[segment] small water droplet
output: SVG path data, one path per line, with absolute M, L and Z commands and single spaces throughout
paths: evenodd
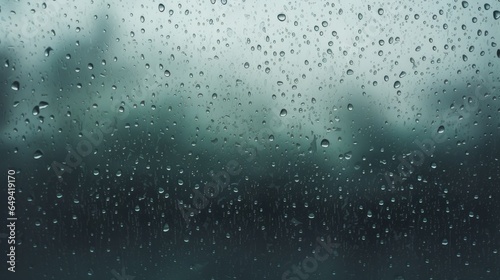
M 283 21 L 287 20 L 286 19 L 286 15 L 282 13 L 277 16 L 278 20 Z
M 140 211 L 140 206 L 138 205 L 136 206 L 135 207 L 135 211 L 138 212 Z
M 308 215 L 309 219 L 314 219 L 315 218 L 315 214 L 313 213 L 311 213 Z
M 166 222 L 163 228 L 163 232 L 168 232 L 170 228 L 169 227 L 169 226 Z
M 445 127 L 441 125 L 440 127 L 439 125 L 437 132 L 440 133 L 440 134 L 445 132 Z
M 397 88 L 395 89 L 400 88 L 401 84 L 400 81 L 396 81 L 394 84 L 394 88 Z
M 497 52 L 497 57 L 500 58 L 500 49 L 498 49 Z
M 402 71 L 399 76 L 401 78 L 405 77 L 406 76 L 406 72 L 404 71 Z
M 165 10 L 165 6 L 163 4 L 159 4 L 158 7 L 158 8 L 160 12 L 164 12 Z
M 348 108 L 349 111 L 352 111 L 353 109 L 353 105 L 352 104 L 348 104 L 347 108 Z
M 446 246 L 447 244 L 448 246 L 448 241 L 446 238 L 442 240 L 442 245 Z
M 353 75 L 354 71 L 352 69 L 348 69 L 347 71 L 347 75 Z
M 39 159 L 43 156 L 43 152 L 40 150 L 36 150 L 38 151 L 35 151 L 34 155 L 34 159 Z
M 285 117 L 287 114 L 287 110 L 286 109 L 282 109 L 280 112 L 280 116 L 283 117 Z
M 495 10 L 493 13 L 494 19 L 497 20 L 500 18 L 500 11 L 499 10 Z
M 165 76 L 168 77 L 171 75 L 170 71 L 169 70 L 165 70 L 164 73 Z
M 370 209 L 369 211 L 368 209 L 367 216 L 369 218 L 373 217 L 373 214 Z
M 467 8 L 469 4 L 468 3 L 467 1 L 462 1 L 462 6 L 463 8 Z
M 16 91 L 19 90 L 20 86 L 20 83 L 18 81 L 14 81 L 11 86 L 11 90 L 12 89 Z
M 384 10 L 381 8 L 378 9 L 378 14 L 381 15 L 383 15 L 384 14 Z
M 244 68 L 247 68 L 245 69 L 249 68 L 249 63 L 247 62 L 244 63 Z
M 330 144 L 328 140 L 327 139 L 323 139 L 321 142 L 321 146 L 327 148 L 325 147 L 329 147 Z

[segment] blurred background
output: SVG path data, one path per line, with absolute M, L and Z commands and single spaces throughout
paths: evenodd
M 2 279 L 215 279 L 500 279 L 500 161 L 500 103 L 499 99 L 500 77 L 500 2 L 459 1 L 414 3 L 410 1 L 247 1 L 243 0 L 161 1 L 0 1 L 0 92 L 2 172 L 16 171 L 16 273 L 1 270 Z M 1 193 L 3 221 L 7 216 L 7 181 Z M 0 233 L 2 253 L 8 250 L 6 227 Z

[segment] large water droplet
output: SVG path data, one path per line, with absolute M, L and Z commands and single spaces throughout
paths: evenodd
M 493 13 L 494 19 L 497 20 L 500 18 L 500 11 L 499 10 L 495 10 Z
M 169 230 L 169 226 L 166 222 L 163 228 L 163 232 L 168 232 Z
M 40 150 L 36 150 L 38 151 L 35 151 L 34 155 L 34 159 L 39 159 L 43 156 L 43 152 Z
M 162 4 L 160 4 L 159 3 L 158 8 L 160 12 L 164 12 L 165 8 L 166 7 Z
M 44 54 L 47 58 L 50 54 L 50 53 L 53 49 L 50 47 L 49 47 L 45 49 Z
M 468 3 L 467 1 L 462 1 L 462 6 L 463 8 L 467 8 L 469 4 Z
M 280 116 L 283 117 L 285 117 L 287 114 L 287 110 L 286 109 L 282 109 L 280 112 Z
M 437 131 L 439 134 L 440 132 L 440 134 L 445 132 L 445 127 L 441 125 L 441 127 L 440 125 Z
M 165 76 L 168 77 L 171 75 L 170 71 L 169 70 L 165 70 L 164 73 Z
M 287 20 L 286 19 L 286 15 L 282 13 L 277 16 L 278 20 L 283 21 Z
M 32 113 L 35 117 L 36 116 L 39 114 L 40 110 L 39 106 L 35 106 L 32 111 Z
M 394 88 L 397 88 L 395 89 L 400 88 L 401 84 L 400 81 L 396 81 L 394 84 Z
M 48 107 L 49 103 L 44 101 L 40 101 L 42 102 L 39 102 L 39 107 L 40 109 L 44 109 Z
M 321 146 L 327 148 L 325 147 L 329 147 L 330 144 L 328 140 L 327 139 L 323 139 L 321 142 Z
M 12 89 L 16 91 L 19 90 L 20 86 L 19 82 L 18 81 L 14 81 L 11 86 Z

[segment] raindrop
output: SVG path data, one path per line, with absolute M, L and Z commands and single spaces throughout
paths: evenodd
M 160 12 L 164 12 L 165 8 L 166 7 L 162 4 L 160 4 L 159 3 L 158 8 Z
M 140 211 L 140 208 L 138 204 L 135 208 L 135 211 L 138 212 Z
M 49 47 L 45 49 L 44 54 L 47 58 L 50 54 L 50 53 L 53 49 L 50 47 Z
M 169 230 L 169 226 L 166 222 L 165 225 L 163 227 L 163 232 L 168 232 Z
M 249 68 L 249 63 L 247 62 L 244 63 L 244 68 Z
M 378 10 L 378 14 L 381 15 L 383 15 L 384 11 L 382 8 L 379 8 Z
M 39 106 L 35 106 L 32 111 L 32 113 L 35 117 L 36 116 L 40 113 L 40 109 Z
M 38 150 L 36 151 L 35 151 L 34 155 L 34 159 L 40 159 L 43 155 L 42 151 Z
M 348 108 L 349 111 L 352 111 L 353 109 L 353 105 L 352 104 L 348 104 L 347 108 Z
M 396 81 L 394 84 L 394 88 L 397 88 L 395 89 L 400 88 L 401 84 L 400 81 Z
M 323 27 L 327 27 L 328 26 L 328 22 L 327 21 L 323 21 L 322 24 Z
M 467 1 L 462 1 L 462 6 L 463 8 L 467 8 L 469 4 L 468 3 Z
M 446 245 L 444 246 L 448 245 L 448 241 L 446 238 L 444 240 L 443 238 L 442 245 Z
M 44 101 L 40 101 L 42 102 L 39 102 L 39 107 L 40 109 L 44 109 L 48 107 L 49 103 Z
M 282 117 L 285 117 L 287 114 L 287 110 L 286 109 L 282 109 L 280 113 L 281 118 Z
M 165 70 L 164 73 L 165 76 L 168 77 L 171 75 L 170 71 L 169 70 Z
M 437 131 L 439 134 L 446 132 L 445 131 L 445 127 L 441 125 L 441 127 L 440 125 Z
M 119 169 L 116 173 L 116 176 L 119 177 L 122 175 L 122 171 L 120 170 Z
M 436 169 L 437 168 L 437 164 L 434 162 L 431 163 L 431 168 L 434 169 Z
M 371 218 L 373 215 L 371 211 L 372 210 L 368 210 L 367 215 L 368 218 Z
M 497 20 L 500 18 L 500 11 L 499 10 L 495 10 L 493 13 L 494 19 Z
M 101 171 L 97 168 L 96 167 L 93 171 L 93 175 L 98 176 L 100 172 Z
M 500 58 L 500 49 L 498 49 L 497 52 L 497 57 Z
M 16 91 L 19 90 L 20 86 L 20 83 L 18 81 L 14 81 L 11 86 L 12 89 Z
M 158 190 L 159 193 L 162 194 L 164 193 L 164 190 L 161 186 Z
M 329 143 L 330 144 L 328 140 L 327 139 L 323 139 L 321 142 L 321 146 L 327 148 L 325 147 L 329 147 Z
M 286 15 L 281 13 L 282 14 L 280 14 L 277 16 L 278 20 L 283 21 L 287 20 L 286 19 Z
M 353 73 L 354 73 L 352 69 L 348 69 L 347 71 L 347 75 L 353 75 Z
M 311 213 L 308 215 L 309 219 L 314 219 L 315 217 L 314 213 Z
M 404 71 L 402 71 L 399 76 L 401 78 L 405 77 L 406 76 L 406 72 Z

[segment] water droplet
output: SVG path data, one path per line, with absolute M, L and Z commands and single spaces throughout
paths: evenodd
M 497 52 L 497 57 L 500 58 L 500 49 L 498 49 Z
M 100 172 L 101 171 L 97 168 L 96 167 L 93 171 L 93 175 L 98 176 Z
M 446 245 L 444 246 L 448 245 L 448 241 L 446 238 L 442 240 L 442 245 Z
M 18 81 L 14 81 L 11 86 L 11 89 L 15 90 L 15 91 L 19 90 L 20 86 L 20 85 Z
M 280 116 L 283 117 L 285 117 L 287 114 L 287 110 L 286 109 L 282 109 L 280 112 Z
M 328 22 L 327 21 L 323 21 L 322 24 L 323 27 L 327 27 L 328 26 Z
M 50 54 L 50 53 L 53 49 L 50 47 L 49 47 L 45 49 L 44 54 L 47 58 Z
M 170 71 L 169 70 L 165 70 L 164 73 L 165 76 L 168 77 L 171 75 Z
M 372 210 L 368 210 L 367 215 L 368 218 L 371 218 L 373 215 L 371 211 Z
M 402 71 L 399 76 L 401 78 L 405 77 L 406 76 L 406 72 L 404 71 Z
M 321 146 L 327 148 L 325 147 L 329 147 L 330 144 L 328 140 L 327 139 L 323 139 L 321 142 Z
M 309 219 L 314 219 L 315 217 L 314 213 L 311 213 L 308 215 Z
M 160 12 L 164 12 L 165 8 L 166 7 L 162 4 L 160 4 L 159 3 L 158 8 Z
M 384 10 L 381 8 L 378 9 L 378 14 L 381 15 L 383 15 L 384 14 Z
M 40 109 L 44 109 L 48 107 L 49 103 L 44 101 L 40 101 L 42 102 L 39 102 L 39 107 Z
M 500 11 L 499 10 L 495 10 L 493 13 L 494 19 L 497 20 L 500 18 Z
M 394 84 L 394 88 L 397 88 L 395 89 L 400 88 L 401 84 L 400 81 L 396 81 Z
M 347 75 L 353 75 L 354 71 L 352 69 L 348 69 L 347 71 Z
M 119 177 L 122 175 L 122 171 L 120 170 L 119 169 L 116 173 L 116 176 Z
M 249 63 L 247 62 L 244 63 L 244 68 L 249 68 Z
M 32 111 L 32 113 L 35 117 L 36 116 L 39 114 L 40 110 L 39 106 L 35 106 Z
M 437 131 L 439 134 L 440 132 L 440 134 L 445 132 L 445 127 L 441 125 L 441 127 L 440 125 Z
M 431 163 L 431 168 L 434 169 L 436 169 L 437 168 L 437 164 L 434 162 Z
M 462 1 L 462 6 L 463 8 L 467 8 L 469 4 L 468 3 L 467 1 Z
M 169 230 L 169 226 L 166 222 L 163 228 L 163 232 L 168 232 Z
M 164 193 L 164 190 L 161 186 L 158 190 L 159 193 L 162 194 Z
M 43 152 L 40 150 L 36 150 L 38 151 L 35 151 L 34 155 L 34 159 L 39 159 L 43 156 Z
M 138 204 L 136 207 L 135 205 L 135 211 L 138 212 L 140 211 L 140 208 Z
M 347 108 L 348 108 L 349 111 L 352 111 L 353 109 L 353 105 L 352 104 L 348 104 Z
M 282 13 L 277 16 L 278 20 L 283 21 L 287 20 L 286 19 L 286 15 Z

